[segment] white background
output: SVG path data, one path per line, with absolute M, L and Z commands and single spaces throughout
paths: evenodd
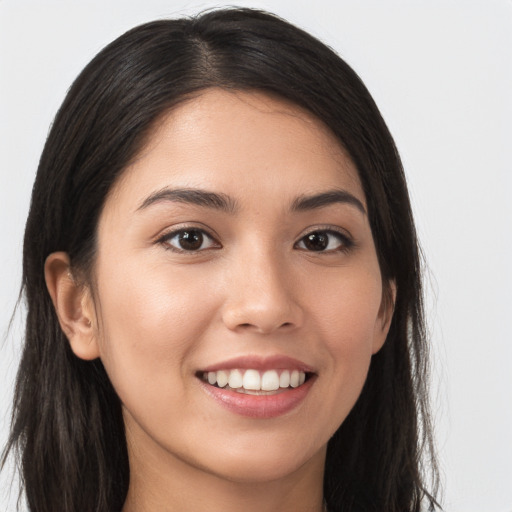
M 238 5 L 267 8 L 304 28 L 335 48 L 359 73 L 374 96 L 396 140 L 406 168 L 419 231 L 428 264 L 428 309 L 434 354 L 433 385 L 434 410 L 444 482 L 444 508 L 449 512 L 512 512 L 512 337 L 510 333 L 512 314 L 512 99 L 512 4 L 511 0 L 377 1 L 281 0 L 248 2 L 239 0 Z M 140 0 L 83 1 L 71 0 L 0 0 L 0 330 L 4 334 L 16 301 L 21 272 L 21 241 L 35 170 L 50 123 L 71 82 L 97 51 L 128 28 L 151 19 L 187 14 L 219 4 L 207 2 Z M 13 381 L 23 324 L 18 318 L 0 348 L 0 446 L 5 442 Z M 11 484 L 4 474 L 0 491 L 0 511 L 14 511 L 15 488 L 10 502 L 7 496 Z

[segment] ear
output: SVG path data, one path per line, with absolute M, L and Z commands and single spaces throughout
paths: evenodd
M 94 306 L 90 292 L 87 286 L 77 283 L 70 272 L 70 262 L 68 254 L 64 252 L 54 252 L 47 257 L 44 268 L 46 284 L 54 306 L 61 328 L 68 339 L 71 347 L 76 356 L 85 360 L 91 360 L 99 357 L 99 348 L 97 340 L 96 329 L 97 324 Z
M 390 280 L 383 284 L 383 290 L 381 304 L 375 325 L 374 339 L 373 341 L 372 354 L 376 354 L 383 346 L 387 337 L 393 316 L 397 289 L 395 280 Z

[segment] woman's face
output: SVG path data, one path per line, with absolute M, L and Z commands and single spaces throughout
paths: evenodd
M 326 443 L 348 414 L 360 394 L 372 356 L 384 343 L 390 314 L 382 308 L 382 281 L 367 214 L 366 202 L 354 164 L 321 122 L 298 108 L 256 92 L 233 92 L 211 89 L 171 111 L 158 125 L 144 148 L 110 193 L 99 221 L 94 300 L 96 335 L 93 342 L 123 405 L 130 457 L 143 453 L 163 467 L 187 467 L 236 481 L 266 481 L 281 478 L 303 467 L 322 468 Z

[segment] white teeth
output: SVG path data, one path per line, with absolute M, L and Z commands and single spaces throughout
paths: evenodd
M 217 371 L 217 385 L 220 387 L 224 387 L 228 383 L 229 377 L 228 372 L 226 371 L 224 371 L 220 370 L 222 371 Z
M 297 370 L 293 370 L 290 376 L 290 386 L 294 388 L 298 387 L 299 385 L 299 379 L 300 381 L 299 373 Z
M 287 370 L 286 370 L 282 372 L 279 379 L 279 385 L 281 388 L 285 388 L 289 387 L 290 383 L 290 372 Z
M 243 385 L 243 377 L 242 373 L 238 370 L 232 370 L 230 373 L 228 383 L 229 387 L 235 389 L 241 388 Z
M 259 372 L 256 370 L 247 370 L 244 375 L 243 380 L 243 387 L 248 390 L 261 390 L 261 380 Z
M 303 384 L 306 380 L 306 376 L 305 372 L 297 370 L 268 370 L 262 373 L 257 370 L 251 369 L 245 370 L 234 369 L 228 370 L 211 371 L 203 374 L 203 379 L 211 385 L 216 385 L 221 388 L 227 387 L 241 391 L 275 391 L 281 388 L 295 388 Z
M 264 372 L 261 378 L 261 390 L 266 391 L 271 391 L 279 389 L 280 386 L 279 381 L 279 377 L 277 371 L 273 370 L 269 370 Z

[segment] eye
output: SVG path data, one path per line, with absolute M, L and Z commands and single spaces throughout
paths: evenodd
M 195 228 L 184 228 L 164 235 L 160 240 L 160 242 L 165 244 L 170 250 L 174 250 L 180 252 L 195 252 L 215 247 L 219 247 L 219 244 L 203 230 Z
M 349 238 L 336 231 L 330 230 L 319 230 L 308 233 L 297 242 L 296 247 L 304 250 L 318 252 L 324 252 L 348 250 L 353 245 Z

